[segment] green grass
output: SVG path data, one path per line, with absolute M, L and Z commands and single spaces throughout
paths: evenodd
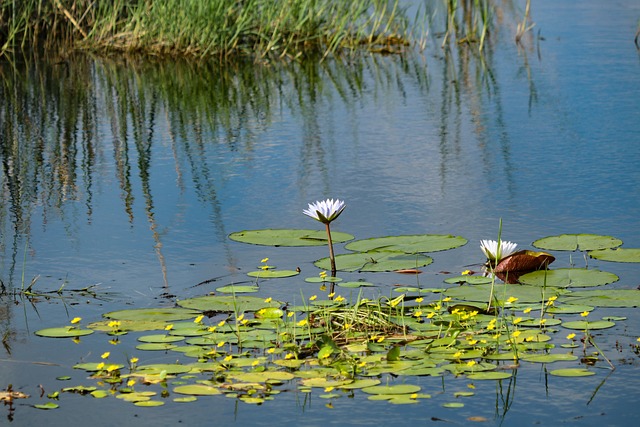
M 309 53 L 326 55 L 367 46 L 402 46 L 408 43 L 410 30 L 408 22 L 397 1 L 375 0 L 336 1 L 328 0 L 247 0 L 241 1 L 219 0 L 117 0 L 106 2 L 97 2 L 90 0 L 14 0 L 0 2 L 0 54 L 7 54 L 29 48 L 79 48 L 92 50 L 138 52 L 159 55 L 182 55 L 198 57 L 228 57 L 239 54 L 260 58 L 271 57 L 295 57 Z

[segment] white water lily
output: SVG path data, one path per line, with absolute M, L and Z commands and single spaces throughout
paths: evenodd
M 328 224 L 340 215 L 346 206 L 344 201 L 340 201 L 339 199 L 325 199 L 327 200 L 320 201 L 310 204 L 308 209 L 303 210 L 304 214 L 312 218 L 325 224 Z
M 498 242 L 493 240 L 481 240 L 480 246 L 482 250 L 488 259 L 492 262 L 497 262 L 515 252 L 517 244 L 509 241 L 500 241 L 500 245 L 498 245 Z

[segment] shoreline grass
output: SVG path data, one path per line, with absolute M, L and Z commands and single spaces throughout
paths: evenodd
M 264 58 L 278 57 L 295 58 L 310 53 L 323 56 L 368 47 L 385 47 L 390 51 L 400 50 L 409 43 L 411 29 L 399 1 L 373 0 L 358 0 L 347 2 L 327 0 L 210 0 L 116 0 L 112 2 L 98 2 L 87 0 L 14 0 L 0 4 L 0 57 L 28 49 L 77 49 L 107 52 L 139 52 L 154 55 L 169 55 L 228 58 L 236 55 Z

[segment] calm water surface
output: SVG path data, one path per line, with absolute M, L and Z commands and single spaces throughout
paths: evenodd
M 521 48 L 513 43 L 513 27 L 499 29 L 483 60 L 467 51 L 430 49 L 423 54 L 265 67 L 243 64 L 222 68 L 213 65 L 79 57 L 60 63 L 32 61 L 1 66 L 0 123 L 2 209 L 0 213 L 0 278 L 7 290 L 22 288 L 38 275 L 35 291 L 75 290 L 96 284 L 100 299 L 75 293 L 30 304 L 8 295 L 1 296 L 0 319 L 9 338 L 0 363 L 0 389 L 9 384 L 33 396 L 25 405 L 16 404 L 14 425 L 71 425 L 94 417 L 96 425 L 235 425 L 345 425 L 373 425 L 384 419 L 398 425 L 437 424 L 440 419 L 463 425 L 470 416 L 486 417 L 491 425 L 633 425 L 638 415 L 639 358 L 628 349 L 640 334 L 637 309 L 598 310 L 598 314 L 628 317 L 599 338 L 617 369 L 611 373 L 603 363 L 592 378 L 566 379 L 546 376 L 546 367 L 529 364 L 510 381 L 476 383 L 476 396 L 464 399 L 464 409 L 443 409 L 456 391 L 467 390 L 467 378 L 414 378 L 433 398 L 408 408 L 367 401 L 363 395 L 335 400 L 331 410 L 317 394 L 297 393 L 294 386 L 260 408 L 223 398 L 203 399 L 194 404 L 149 409 L 132 407 L 118 400 L 64 394 L 57 411 L 38 411 L 27 405 L 41 402 L 39 384 L 49 393 L 64 386 L 55 377 L 71 374 L 74 384 L 84 381 L 83 374 L 69 368 L 79 361 L 96 359 L 104 350 L 120 356 L 137 354 L 133 340 L 109 347 L 103 334 L 83 338 L 79 344 L 33 336 L 36 329 L 67 324 L 75 316 L 94 322 L 106 311 L 123 308 L 173 306 L 175 300 L 210 292 L 220 285 L 244 281 L 264 256 L 280 268 L 302 268 L 302 277 L 265 283 L 258 295 L 293 302 L 318 290 L 301 279 L 319 274 L 312 261 L 327 255 L 325 247 L 293 249 L 242 245 L 226 238 L 233 231 L 266 228 L 315 228 L 320 226 L 300 213 L 308 202 L 327 197 L 344 198 L 348 206 L 333 228 L 363 238 L 399 234 L 448 233 L 466 237 L 469 245 L 436 255 L 419 279 L 422 286 L 441 287 L 447 271 L 455 274 L 482 260 L 478 240 L 497 237 L 499 218 L 503 219 L 503 237 L 527 248 L 538 238 L 561 233 L 593 233 L 617 236 L 628 247 L 640 247 L 640 57 L 633 43 L 640 7 L 636 1 L 538 2 L 533 5 L 535 28 Z M 378 284 L 371 296 L 393 294 L 392 284 L 416 284 L 416 279 L 390 273 L 341 275 Z M 590 261 L 588 265 L 618 274 L 621 278 L 610 288 L 637 288 L 639 266 Z M 585 264 L 581 254 L 559 253 L 554 267 Z M 144 355 L 145 362 L 172 361 L 172 355 Z M 195 286 L 214 277 L 216 282 Z

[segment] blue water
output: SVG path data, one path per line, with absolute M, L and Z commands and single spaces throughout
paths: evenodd
M 233 231 L 266 228 L 320 228 L 301 212 L 310 202 L 331 196 L 346 200 L 347 209 L 332 227 L 362 238 L 399 234 L 450 233 L 468 238 L 468 246 L 434 255 L 434 261 L 418 279 L 392 274 L 343 274 L 344 278 L 365 279 L 379 285 L 371 293 L 391 296 L 394 283 L 441 287 L 447 272 L 457 273 L 482 260 L 478 240 L 496 237 L 501 217 L 503 238 L 527 248 L 538 238 L 563 233 L 595 233 L 619 237 L 626 247 L 640 247 L 640 56 L 633 42 L 640 11 L 636 1 L 588 2 L 534 1 L 532 18 L 536 25 L 520 47 L 513 42 L 514 28 L 506 24 L 495 33 L 484 62 L 454 50 L 446 54 L 435 40 L 427 51 L 410 57 L 366 57 L 348 64 L 329 61 L 319 66 L 291 66 L 269 74 L 243 67 L 240 82 L 255 74 L 253 95 L 228 87 L 228 106 L 199 95 L 210 82 L 223 77 L 215 66 L 198 71 L 185 64 L 88 60 L 47 80 L 35 64 L 19 65 L 15 75 L 25 76 L 20 96 L 4 87 L 3 98 L 31 100 L 1 114 L 4 147 L 22 147 L 18 157 L 3 152 L 0 276 L 7 287 L 19 288 L 39 274 L 34 290 L 47 291 L 95 286 L 105 297 L 104 301 L 78 295 L 30 304 L 4 295 L 0 315 L 12 349 L 0 361 L 0 389 L 9 384 L 34 396 L 27 404 L 39 403 L 39 383 L 49 392 L 62 386 L 55 376 L 71 374 L 78 383 L 83 376 L 68 367 L 110 349 L 114 354 L 134 354 L 135 341 L 109 348 L 103 335 L 84 339 L 77 345 L 33 336 L 33 330 L 66 324 L 75 315 L 94 322 L 105 312 L 119 308 L 170 306 L 178 299 L 210 292 L 220 285 L 243 281 L 265 256 L 278 268 L 302 268 L 300 278 L 265 283 L 258 295 L 293 301 L 318 290 L 301 279 L 319 274 L 311 262 L 327 255 L 325 247 L 293 249 L 242 245 L 226 238 Z M 440 419 L 464 425 L 468 417 L 483 416 L 493 425 L 635 425 L 639 361 L 628 348 L 640 334 L 637 309 L 601 310 L 598 315 L 627 316 L 627 320 L 600 337 L 617 369 L 600 364 L 592 378 L 564 379 L 545 375 L 545 366 L 526 365 L 513 381 L 475 383 L 476 396 L 463 399 L 464 409 L 443 409 L 470 381 L 457 377 L 415 379 L 433 399 L 407 407 L 369 401 L 362 395 L 334 400 L 332 410 L 317 396 L 297 392 L 294 386 L 260 408 L 220 397 L 182 406 L 169 404 L 161 408 L 135 408 L 117 400 L 64 395 L 57 411 L 40 411 L 17 404 L 13 425 L 66 425 L 85 422 L 89 415 L 95 425 L 208 425 L 333 425 L 393 423 L 399 425 L 438 424 Z M 33 160 L 25 146 L 35 146 L 43 142 L 45 159 L 60 159 L 56 152 L 74 146 L 72 170 L 46 160 L 28 176 L 12 181 L 21 165 Z M 78 94 L 89 94 L 80 121 L 70 126 L 64 119 L 71 99 L 58 93 L 75 74 L 82 76 Z M 620 275 L 616 288 L 637 288 L 638 266 L 589 261 L 589 265 Z M 555 266 L 585 265 L 581 254 L 558 253 Z M 110 111 L 124 95 L 117 86 L 126 81 L 132 100 L 126 111 Z M 39 134 L 29 133 L 26 118 L 47 117 Z M 18 122 L 15 140 L 8 137 L 6 123 Z M 41 79 L 46 80 L 47 96 L 27 96 L 39 93 Z M 218 281 L 195 287 L 201 281 L 220 277 Z M 3 76 L 13 73 L 5 63 Z

